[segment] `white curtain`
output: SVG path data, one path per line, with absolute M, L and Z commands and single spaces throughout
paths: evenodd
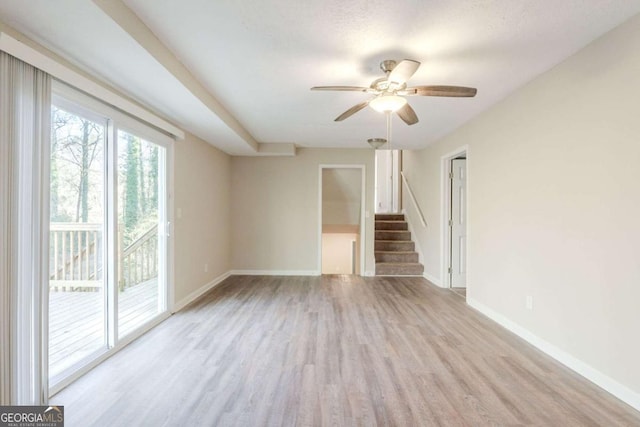
M 51 100 L 51 80 L 49 75 L 1 51 L 0 53 L 0 404 L 45 404 L 47 400 L 47 353 L 48 249 L 48 218 Z

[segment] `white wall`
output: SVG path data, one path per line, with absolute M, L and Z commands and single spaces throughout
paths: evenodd
M 362 186 L 361 179 L 362 169 L 356 169 L 342 168 L 328 169 L 323 169 L 322 204 L 322 218 L 323 224 L 360 224 L 361 208 L 361 198 Z
M 320 271 L 319 258 L 319 165 L 324 164 L 363 164 L 366 168 L 367 191 L 365 195 L 366 209 L 371 213 L 365 224 L 366 232 L 365 272 L 374 272 L 373 239 L 374 226 L 373 203 L 374 152 L 370 149 L 307 149 L 301 148 L 295 157 L 233 157 L 232 162 L 232 265 L 234 270 L 316 273 Z
M 376 177 L 375 190 L 376 200 L 375 205 L 376 213 L 395 213 L 401 211 L 399 204 L 399 194 L 401 194 L 401 181 L 399 176 L 400 150 L 392 150 L 380 149 L 376 151 Z
M 322 233 L 322 274 L 359 274 L 359 261 L 358 257 L 359 237 L 358 233 Z M 355 254 L 353 251 L 353 242 L 355 242 L 356 248 Z
M 636 16 L 553 69 L 528 84 L 452 134 L 422 151 L 404 153 L 404 169 L 429 223 L 428 230 L 417 229 L 416 237 L 424 253 L 426 274 L 442 277 L 440 249 L 441 156 L 468 143 L 469 209 L 468 297 L 470 301 L 546 343 L 577 363 L 594 369 L 592 379 L 613 380 L 611 389 L 640 408 L 640 263 L 638 257 L 640 241 L 640 123 L 640 16 Z M 525 310 L 526 295 L 533 296 L 533 311 Z M 411 204 L 405 196 L 404 206 Z
M 182 301 L 212 281 L 230 270 L 230 225 L 231 157 L 191 134 L 187 134 L 185 140 L 175 142 L 175 194 L 174 211 L 175 225 L 174 231 L 175 241 L 175 302 Z M 181 218 L 178 217 L 178 210 L 181 210 Z
M 390 156 L 391 158 L 391 150 L 376 150 L 375 155 L 376 170 L 375 195 L 375 213 L 388 213 L 392 211 L 389 180 L 393 170 L 389 170 L 391 165 Z

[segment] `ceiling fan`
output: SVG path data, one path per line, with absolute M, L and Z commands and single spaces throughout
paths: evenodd
M 393 60 L 385 60 L 380 63 L 380 67 L 386 76 L 373 81 L 369 87 L 349 86 L 320 86 L 312 87 L 311 90 L 337 91 L 354 91 L 370 93 L 376 95 L 373 98 L 355 105 L 337 117 L 334 121 L 341 121 L 347 118 L 368 106 L 379 112 L 396 112 L 401 119 L 408 125 L 412 125 L 418 122 L 417 115 L 404 96 L 429 96 L 452 97 L 474 97 L 477 92 L 476 88 L 457 86 L 421 86 L 407 87 L 407 82 L 414 74 L 420 66 L 420 62 L 407 59 L 397 62 Z

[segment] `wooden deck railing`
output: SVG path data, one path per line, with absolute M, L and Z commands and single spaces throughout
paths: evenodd
M 103 286 L 102 244 L 102 225 L 87 223 L 50 223 L 50 288 L 54 290 L 80 290 L 95 291 Z M 156 277 L 158 272 L 158 254 L 157 225 L 153 225 L 129 245 L 124 248 L 119 247 L 118 254 L 118 285 L 120 289 L 125 289 Z M 118 240 L 122 243 L 122 235 Z
M 158 272 L 158 226 L 154 225 L 122 251 L 120 257 L 119 281 L 120 290 L 141 283 L 157 276 Z
M 89 223 L 50 223 L 50 287 L 62 290 L 70 290 L 70 288 L 98 288 L 102 286 L 102 225 Z

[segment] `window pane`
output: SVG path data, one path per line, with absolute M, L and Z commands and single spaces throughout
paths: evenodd
M 161 177 L 163 170 L 161 161 L 164 157 L 164 148 L 129 133 L 119 130 L 118 135 L 118 235 L 119 261 L 118 282 L 118 324 L 119 338 L 124 336 L 145 323 L 163 310 L 161 294 L 165 288 L 162 279 L 165 275 L 159 275 L 164 263 L 160 250 L 162 244 L 159 232 L 161 202 L 164 189 Z
M 106 267 L 103 249 L 104 211 L 105 126 L 53 106 L 52 111 L 51 167 L 50 190 L 50 226 L 49 373 L 51 379 L 77 364 L 96 351 L 106 348 L 105 301 L 106 288 L 104 271 Z

